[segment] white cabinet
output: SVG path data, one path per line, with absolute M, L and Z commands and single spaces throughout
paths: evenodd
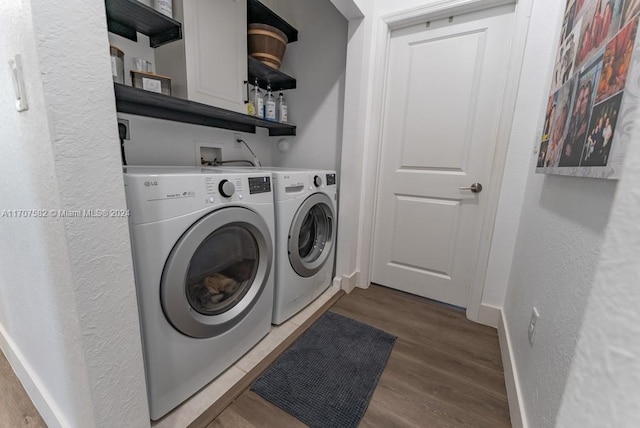
M 179 41 L 157 48 L 155 52 L 156 64 L 156 73 L 172 77 L 172 95 L 194 101 L 246 114 L 245 96 L 247 75 L 247 0 L 174 0 L 174 18 L 183 23 L 183 39 Z

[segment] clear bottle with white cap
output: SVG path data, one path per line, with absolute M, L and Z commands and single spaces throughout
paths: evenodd
M 288 121 L 288 107 L 286 103 L 286 101 L 282 92 L 280 92 L 278 97 L 277 104 L 277 121 L 281 123 L 287 123 Z
M 272 121 L 276 121 L 276 104 L 275 99 L 272 93 L 270 84 L 267 87 L 267 94 L 265 100 L 265 112 L 264 119 Z
M 250 98 L 252 102 L 254 111 L 253 114 L 250 112 L 248 113 L 255 116 L 259 118 L 264 118 L 264 98 L 260 89 L 258 79 L 256 78 L 254 83 L 254 87 L 250 93 Z

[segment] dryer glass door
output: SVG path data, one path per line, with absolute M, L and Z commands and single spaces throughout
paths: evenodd
M 186 294 L 191 307 L 201 314 L 206 315 L 217 315 L 225 312 L 240 302 L 251 286 L 255 278 L 259 262 L 259 247 L 252 233 L 247 229 L 238 225 L 231 225 L 222 227 L 209 235 L 196 251 L 192 257 L 186 277 Z
M 165 265 L 161 286 L 161 302 L 166 316 L 176 329 L 191 337 L 212 337 L 226 332 L 243 319 L 261 297 L 268 281 L 271 270 L 273 255 L 272 238 L 266 222 L 256 213 L 248 209 L 237 207 L 228 207 L 212 212 L 199 220 L 187 230 L 173 248 Z
M 335 237 L 334 214 L 331 201 L 327 195 L 320 193 L 316 193 L 305 200 L 294 217 L 289 235 L 288 249 L 291 266 L 297 274 L 303 277 L 309 277 L 320 271 L 325 264 L 331 252 Z

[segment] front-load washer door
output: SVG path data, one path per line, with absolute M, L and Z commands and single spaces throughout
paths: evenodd
M 175 245 L 166 262 L 161 282 L 161 302 L 165 315 L 174 327 L 185 335 L 198 338 L 214 337 L 227 331 L 243 319 L 255 305 L 266 287 L 271 269 L 273 250 L 269 229 L 265 221 L 256 213 L 248 209 L 237 207 L 229 207 L 217 210 L 201 218 L 186 231 Z
M 288 238 L 288 250 L 290 263 L 295 272 L 302 277 L 308 277 L 312 276 L 322 269 L 328 259 L 335 240 L 335 215 L 331 201 L 325 193 L 315 193 L 307 198 L 301 205 L 293 219 Z

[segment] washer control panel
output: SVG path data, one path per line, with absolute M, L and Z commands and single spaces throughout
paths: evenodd
M 266 193 L 271 192 L 271 178 L 266 176 L 261 177 L 252 177 L 248 178 L 249 188 L 249 193 L 252 194 Z

